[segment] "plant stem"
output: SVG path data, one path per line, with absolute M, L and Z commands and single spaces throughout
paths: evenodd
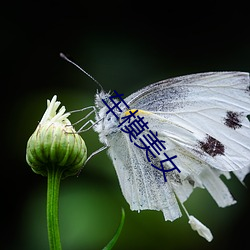
M 59 210 L 58 212 L 59 204 L 59 192 L 61 176 L 63 171 L 58 167 L 53 166 L 55 167 L 49 167 L 48 169 L 48 173 L 47 194 L 47 223 L 48 235 L 50 250 L 61 250 L 60 234 L 59 229 Z

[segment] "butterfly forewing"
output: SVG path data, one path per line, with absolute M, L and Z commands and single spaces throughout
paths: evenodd
M 172 140 L 176 142 L 176 146 L 184 148 L 211 166 L 224 171 L 233 171 L 249 167 L 250 143 L 250 124 L 246 116 L 250 113 L 249 77 L 247 73 L 237 72 L 220 72 L 216 73 L 207 73 L 197 74 L 174 78 L 156 83 L 148 86 L 138 91 L 125 99 L 131 108 L 145 110 L 149 111 L 158 116 L 166 119 L 159 129 L 159 119 L 151 117 L 150 123 L 152 128 L 157 128 Z M 183 135 L 184 132 L 189 139 L 186 144 Z

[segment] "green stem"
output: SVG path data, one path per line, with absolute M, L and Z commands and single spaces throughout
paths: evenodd
M 47 194 L 47 222 L 48 236 L 50 248 L 50 250 L 61 250 L 60 234 L 59 229 L 59 214 L 58 210 L 59 206 L 58 207 L 59 199 L 59 193 L 60 183 L 62 172 L 61 168 L 56 167 L 52 167 L 54 168 L 48 168 L 48 173 Z

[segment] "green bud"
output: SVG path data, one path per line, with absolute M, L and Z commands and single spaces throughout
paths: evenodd
M 87 149 L 83 140 L 79 134 L 77 134 L 70 122 L 67 118 L 71 113 L 65 113 L 66 109 L 63 105 L 57 113 L 56 112 L 61 102 L 56 101 L 57 96 L 54 96 L 51 101 L 47 100 L 47 109 L 44 114 L 41 121 L 34 132 L 29 139 L 27 144 L 26 159 L 27 162 L 35 173 L 47 176 L 49 168 L 58 168 L 59 171 L 62 171 L 62 177 L 65 177 L 77 174 L 82 167 L 87 157 Z

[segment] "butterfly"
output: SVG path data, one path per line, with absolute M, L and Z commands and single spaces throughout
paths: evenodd
M 182 215 L 178 202 L 183 206 L 190 220 L 191 227 L 208 240 L 213 239 L 209 229 L 193 217 L 189 215 L 183 204 L 196 187 L 205 188 L 220 207 L 225 207 L 236 203 L 220 176 L 224 174 L 229 179 L 232 172 L 241 182 L 250 171 L 250 123 L 247 116 L 250 112 L 250 93 L 249 74 L 242 72 L 209 72 L 189 75 L 167 79 L 147 86 L 128 96 L 118 108 L 120 112 L 112 113 L 108 107 L 115 105 L 111 95 L 102 90 L 95 95 L 95 106 L 96 118 L 93 128 L 99 135 L 99 140 L 107 149 L 116 171 L 123 194 L 131 209 L 139 211 L 148 209 L 162 211 L 166 220 L 174 221 Z M 160 163 L 164 162 L 164 169 L 171 169 L 170 161 L 164 161 L 163 155 L 151 154 L 148 161 L 144 151 L 140 147 L 139 143 L 131 139 L 131 133 L 124 133 L 119 126 L 132 109 L 137 111 L 134 117 L 143 117 L 144 121 L 149 126 L 140 135 L 140 139 L 147 136 L 150 130 L 153 135 L 157 135 L 158 141 L 164 142 L 165 152 L 171 156 L 175 155 L 175 166 L 178 166 L 179 171 L 166 172 L 166 179 L 163 178 Z
M 191 228 L 208 241 L 212 240 L 213 236 L 209 229 L 193 216 L 189 214 L 183 203 L 187 200 L 196 187 L 206 189 L 220 207 L 226 207 L 236 202 L 230 193 L 227 187 L 220 177 L 224 175 L 228 180 L 233 173 L 242 183 L 245 177 L 250 171 L 250 87 L 249 74 L 244 72 L 211 72 L 194 74 L 172 78 L 154 83 L 143 88 L 132 94 L 123 100 L 119 94 L 115 91 L 117 95 L 113 96 L 103 90 L 101 84 L 85 71 L 61 53 L 61 57 L 74 65 L 93 80 L 101 87 L 101 92 L 97 91 L 95 98 L 95 106 L 84 108 L 80 110 L 93 109 L 90 113 L 83 118 L 79 122 L 88 118 L 91 114 L 95 112 L 95 121 L 89 120 L 77 132 L 83 132 L 92 127 L 99 135 L 99 141 L 105 145 L 90 155 L 85 163 L 94 155 L 106 148 L 116 171 L 123 194 L 131 209 L 139 211 L 148 209 L 162 211 L 166 221 L 173 221 L 182 216 L 179 203 L 188 217 Z M 121 129 L 123 122 L 128 120 L 128 125 Z M 150 146 L 146 145 L 142 139 L 146 139 Z M 85 129 L 85 125 L 92 124 L 89 128 Z M 167 153 L 159 154 L 164 149 Z M 120 101 L 114 102 L 116 96 Z M 150 148 L 156 150 L 153 154 Z M 143 145 L 138 145 L 139 140 Z M 132 127 L 137 120 L 136 126 Z M 132 117 L 136 119 L 131 122 Z

